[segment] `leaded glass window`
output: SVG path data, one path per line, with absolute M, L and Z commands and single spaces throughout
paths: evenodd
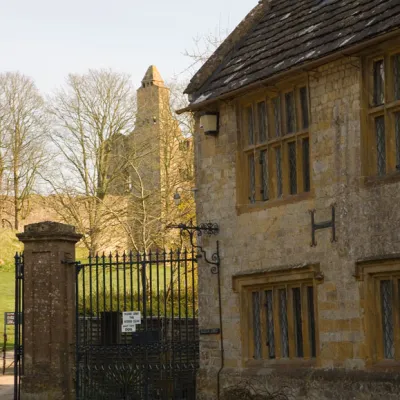
M 316 329 L 314 309 L 314 293 L 312 284 L 288 284 L 283 286 L 278 283 L 267 288 L 250 292 L 251 298 L 251 316 L 252 326 L 250 330 L 252 347 L 249 355 L 253 358 L 257 359 L 265 357 L 269 359 L 294 358 L 311 358 L 316 357 Z
M 303 349 L 302 318 L 302 314 L 301 293 L 300 288 L 292 288 L 293 306 L 294 325 L 295 343 L 295 347 L 296 357 L 304 357 Z
M 310 285 L 307 289 L 308 314 L 309 339 L 311 354 L 312 357 L 316 357 L 316 337 L 315 326 L 314 303 L 314 288 Z
M 390 51 L 370 59 L 366 58 L 366 66 L 368 73 L 371 78 L 366 81 L 369 86 L 363 89 L 361 93 L 365 93 L 364 100 L 364 104 L 367 105 L 367 97 L 369 104 L 372 96 L 372 101 L 367 110 L 367 118 L 362 117 L 362 130 L 367 135 L 365 148 L 367 153 L 363 157 L 365 161 L 364 168 L 364 173 L 368 175 L 381 177 L 395 172 L 400 170 L 399 110 L 400 102 L 400 48 L 396 52 Z M 365 110 L 363 106 L 361 110 Z
M 364 308 L 366 313 L 365 318 L 367 324 L 365 328 L 366 339 L 366 343 L 369 343 L 369 357 L 371 361 L 376 362 L 387 360 L 400 362 L 400 340 L 399 336 L 400 328 L 400 262 L 397 260 L 382 259 L 382 263 L 374 262 L 359 265 L 357 276 L 362 284 Z
M 296 194 L 297 192 L 297 175 L 296 148 L 296 142 L 290 142 L 288 145 L 288 149 L 289 169 L 289 174 L 290 190 L 290 194 Z
M 282 165 L 281 152 L 281 148 L 277 147 L 279 148 L 275 148 L 275 155 L 276 171 L 277 193 L 277 197 L 281 197 L 283 192 L 282 172 Z
M 307 88 L 303 86 L 300 90 L 300 101 L 301 105 L 302 123 L 302 128 L 306 130 L 309 126 L 309 125 L 308 96 Z
M 286 289 L 280 289 L 278 293 L 279 293 L 279 316 L 280 326 L 281 348 L 281 357 L 285 358 L 289 357 L 289 344 L 288 331 L 287 308 L 287 298 Z
M 380 117 L 375 118 L 375 124 L 376 144 L 377 154 L 377 172 L 380 176 L 386 174 L 386 150 L 385 127 L 385 121 L 383 116 L 378 116 Z
M 303 191 L 305 192 L 309 192 L 310 190 L 310 157 L 309 142 L 309 138 L 304 138 L 302 141 L 302 156 L 303 166 L 303 186 L 304 184 Z
M 275 358 L 275 331 L 274 326 L 273 303 L 273 290 L 268 290 L 265 292 L 266 296 L 266 304 L 267 336 L 267 340 L 268 354 L 271 359 Z
M 296 129 L 295 106 L 295 101 L 294 92 L 289 92 L 285 94 L 286 119 L 286 130 L 287 134 L 295 133 Z
M 394 340 L 393 317 L 393 285 L 391 280 L 383 280 L 380 282 L 381 300 L 381 305 L 383 340 L 384 358 L 390 359 L 394 358 Z
M 240 207 L 246 211 L 246 205 L 250 203 L 260 203 L 275 199 L 283 199 L 290 195 L 310 191 L 310 155 L 308 143 L 309 137 L 308 129 L 309 123 L 308 87 L 301 85 L 282 91 L 273 90 L 251 101 L 245 98 L 241 112 L 240 131 L 243 135 L 240 141 L 243 153 L 239 158 L 242 169 L 246 171 L 245 177 L 247 182 L 239 187 Z
M 384 83 L 385 79 L 384 70 L 384 61 L 382 60 L 378 60 L 373 63 L 373 73 L 374 87 L 373 102 L 375 106 L 380 105 L 384 103 Z
M 263 102 L 259 102 L 257 105 L 258 127 L 259 131 L 259 140 L 261 143 L 266 141 L 267 137 L 267 127 L 266 108 L 266 104 L 264 100 Z
M 253 154 L 249 156 L 249 189 L 250 193 L 249 198 L 250 202 L 253 203 L 255 202 L 256 189 L 256 185 L 255 166 L 255 159 L 254 154 Z
M 395 55 L 394 55 L 392 59 L 393 61 L 393 76 L 394 92 L 394 96 L 395 100 L 400 100 L 400 53 Z
M 262 187 L 261 192 L 262 196 L 262 200 L 265 201 L 269 199 L 269 186 L 268 182 L 269 178 L 268 167 L 268 152 L 267 150 L 263 150 L 260 154 L 260 161 L 262 166 L 261 171 L 261 177 Z
M 399 171 L 400 169 L 400 112 L 396 112 L 398 113 L 395 113 L 395 133 L 396 151 L 396 167 Z
M 254 132 L 253 113 L 253 109 L 251 106 L 246 109 L 247 122 L 248 138 L 248 143 L 249 145 L 253 145 L 255 143 L 254 140 Z
M 254 347 L 254 359 L 258 359 L 262 358 L 261 337 L 261 331 L 260 308 L 260 292 L 253 292 L 252 296 L 253 310 L 253 331 L 254 337 L 253 335 Z
M 275 125 L 275 137 L 280 137 L 281 135 L 281 112 L 280 97 L 277 97 L 272 100 L 273 106 L 274 117 Z

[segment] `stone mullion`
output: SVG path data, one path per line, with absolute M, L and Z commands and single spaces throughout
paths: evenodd
M 400 317 L 399 313 L 400 309 L 399 304 L 399 281 L 398 277 L 392 277 L 393 295 L 392 304 L 394 323 L 393 329 L 394 333 L 394 357 L 396 360 L 400 360 Z

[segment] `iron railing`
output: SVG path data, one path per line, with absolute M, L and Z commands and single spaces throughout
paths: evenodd
M 86 263 L 78 263 L 76 267 L 76 302 L 77 306 L 76 319 L 77 355 L 76 384 L 77 400 L 125 399 L 136 400 L 195 400 L 195 376 L 199 360 L 199 339 L 197 313 L 197 265 L 194 250 L 129 253 L 91 256 Z M 133 311 L 140 312 L 140 317 L 133 332 L 125 332 L 123 326 L 126 313 Z

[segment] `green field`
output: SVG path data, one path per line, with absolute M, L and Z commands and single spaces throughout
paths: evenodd
M 4 312 L 10 312 L 14 311 L 14 271 L 1 271 L 0 274 L 0 332 L 1 336 L 0 343 L 0 348 L 3 349 L 4 339 Z M 11 347 L 14 342 L 14 326 L 7 326 L 7 342 Z
M 4 312 L 13 312 L 15 307 L 14 302 L 14 294 L 15 290 L 14 283 L 15 282 L 14 275 L 14 259 L 15 253 L 22 250 L 22 245 L 18 240 L 15 235 L 16 232 L 12 230 L 1 228 L 0 231 L 0 351 L 3 347 L 4 341 Z M 13 346 L 14 340 L 14 326 L 7 326 L 7 340 L 8 348 Z

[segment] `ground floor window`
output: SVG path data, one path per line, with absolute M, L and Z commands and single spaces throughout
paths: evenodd
M 311 359 L 317 357 L 317 321 L 315 266 L 302 268 L 294 273 L 291 269 L 287 273 L 267 272 L 234 278 L 234 285 L 241 293 L 241 318 L 243 337 L 243 345 L 248 360 Z
M 376 362 L 387 360 L 400 360 L 400 260 L 389 261 L 385 261 L 362 264 L 357 265 L 357 275 L 363 283 L 361 289 L 365 294 L 361 297 L 364 299 L 365 321 L 365 328 L 370 356 L 370 359 Z
M 253 291 L 251 297 L 252 319 L 250 328 L 253 333 L 253 359 L 260 359 L 293 358 L 316 357 L 315 315 L 314 288 L 311 282 L 307 284 L 291 285 L 280 285 L 267 287 L 262 290 Z

